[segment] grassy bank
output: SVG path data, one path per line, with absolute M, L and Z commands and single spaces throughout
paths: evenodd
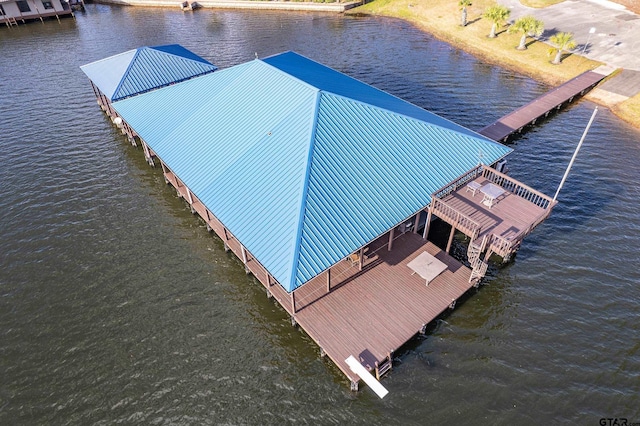
M 481 16 L 488 6 L 496 3 L 492 0 L 474 0 L 472 6 L 468 7 L 467 26 L 460 26 L 461 16 L 457 0 L 430 0 L 426 2 L 415 0 L 376 0 L 347 12 L 395 17 L 411 22 L 419 28 L 434 35 L 440 39 L 465 50 L 486 61 L 518 72 L 553 85 L 562 83 L 588 70 L 593 69 L 602 64 L 577 55 L 568 54 L 559 66 L 551 64 L 552 57 L 549 53 L 551 46 L 528 38 L 528 49 L 523 52 L 515 49 L 520 39 L 520 34 L 507 32 L 507 26 L 498 29 L 498 36 L 492 39 L 488 37 L 492 23 Z M 613 111 L 625 120 L 640 128 L 640 95 L 612 107 Z

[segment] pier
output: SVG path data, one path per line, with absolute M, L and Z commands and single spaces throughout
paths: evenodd
M 116 100 L 108 88 L 121 86 L 105 78 L 104 61 L 81 67 L 90 76 L 96 97 L 107 114 L 115 118 L 129 139 L 139 141 L 148 163 L 162 167 L 164 179 L 222 241 L 264 288 L 267 296 L 276 300 L 292 319 L 319 347 L 320 355 L 328 357 L 346 376 L 355 391 L 361 379 L 352 369 L 354 359 L 378 379 L 392 369 L 394 353 L 480 282 L 487 269 L 489 256 L 495 254 L 510 260 L 524 238 L 549 215 L 555 203 L 550 198 L 484 164 L 477 164 L 479 148 L 487 165 L 496 164 L 513 150 L 438 116 L 290 51 L 206 74 Z M 449 241 L 443 249 L 428 241 L 430 222 L 437 217 L 450 225 Z M 449 256 L 454 234 L 459 231 L 470 237 L 467 259 L 461 261 Z M 455 162 L 448 153 L 456 151 Z
M 447 310 L 454 309 L 458 300 L 478 284 L 485 272 L 489 256 L 494 253 L 508 260 L 518 250 L 524 238 L 549 215 L 556 201 L 487 166 L 479 166 L 434 193 L 431 204 L 413 218 L 392 229 L 292 292 L 287 292 L 264 267 L 164 163 L 160 162 L 167 183 L 176 189 L 177 193 L 206 224 L 209 231 L 215 233 L 224 243 L 225 250 L 231 251 L 243 262 L 246 273 L 254 276 L 265 288 L 267 297 L 275 299 L 290 316 L 293 324 L 301 327 L 319 347 L 321 356 L 329 358 L 351 382 L 351 388 L 357 391 L 360 378 L 349 369 L 346 358 L 353 356 L 379 379 L 392 369 L 394 353 L 419 333 L 424 333 L 426 326 Z M 429 229 L 416 228 L 425 214 L 429 217 L 437 217 L 451 225 L 451 234 L 446 249 L 442 249 L 426 239 Z M 460 231 L 469 237 L 468 267 L 448 254 L 455 231 Z M 424 252 L 443 265 L 428 282 L 410 266 Z M 473 192 L 473 181 L 481 186 L 492 183 L 504 191 L 499 200 L 488 206 L 481 192 Z
M 592 71 L 588 71 L 566 82 L 527 104 L 506 115 L 480 130 L 479 133 L 487 137 L 500 142 L 505 142 L 514 134 L 521 133 L 526 126 L 535 124 L 539 119 L 547 117 L 553 110 L 558 110 L 564 105 L 572 102 L 575 98 L 583 95 L 612 73 L 613 69 L 603 66 Z

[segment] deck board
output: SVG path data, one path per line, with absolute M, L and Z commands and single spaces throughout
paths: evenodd
M 383 247 L 367 259 L 364 271 L 318 300 L 296 312 L 295 320 L 325 352 L 350 380 L 358 381 L 345 362 L 347 356 L 352 355 L 361 361 L 366 368 L 373 369 L 376 361 L 380 362 L 416 335 L 424 325 L 429 323 L 473 286 L 469 282 L 470 270 L 416 234 L 406 233 L 397 238 L 391 251 Z M 424 251 L 429 252 L 448 265 L 448 269 L 437 277 L 427 286 L 425 281 L 406 265 Z
M 497 141 L 503 141 L 509 138 L 513 133 L 518 132 L 524 127 L 534 122 L 541 117 L 577 96 L 594 86 L 608 75 L 593 71 L 588 71 L 553 89 L 547 93 L 537 98 L 531 102 L 502 117 L 491 124 L 481 129 L 478 133 Z
M 482 231 L 479 236 L 491 233 L 504 238 L 510 238 L 528 229 L 540 217 L 546 214 L 546 210 L 520 197 L 508 192 L 489 208 L 482 203 L 483 195 L 478 191 L 474 194 L 462 187 L 442 199 L 456 209 L 480 224 Z M 475 181 L 482 185 L 490 182 L 486 178 L 478 177 Z

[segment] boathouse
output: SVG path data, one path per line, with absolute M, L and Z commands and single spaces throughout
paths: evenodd
M 150 47 L 141 47 L 81 66 L 81 70 L 86 74 L 89 79 L 98 103 L 108 116 L 121 128 L 122 132 L 128 136 L 131 143 L 135 145 L 136 134 L 128 123 L 119 116 L 112 106 L 113 102 L 213 72 L 217 69 L 214 65 L 180 45 L 175 44 Z
M 73 15 L 69 2 L 64 0 L 0 0 L 0 23 L 3 23 L 10 27 L 18 24 L 18 21 L 24 23 L 28 21 L 53 17 L 59 19 L 60 17 Z
M 393 353 L 474 286 L 486 271 L 487 259 L 493 252 L 508 259 L 518 248 L 523 238 L 547 217 L 555 203 L 548 197 L 490 167 L 508 155 L 511 149 L 450 121 L 291 51 L 267 58 L 255 60 L 112 103 L 115 110 L 132 126 L 145 148 L 145 153 L 159 160 L 166 180 L 238 258 L 302 329 L 319 345 L 321 355 L 329 357 L 357 388 L 362 376 L 352 370 L 353 358 L 379 378 L 392 367 Z M 430 221 L 436 216 L 451 224 L 451 234 L 445 251 L 427 240 Z M 466 265 L 447 254 L 456 230 L 471 237 Z

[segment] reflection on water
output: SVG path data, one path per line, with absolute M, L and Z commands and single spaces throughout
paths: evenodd
M 473 423 L 485 424 L 596 423 L 600 417 L 625 416 L 640 422 L 640 383 L 638 262 L 640 135 L 605 110 L 600 112 L 550 219 L 528 238 L 512 264 L 494 266 L 484 286 L 431 326 L 426 337 L 411 342 L 399 356 L 392 374 L 384 381 L 391 394 L 381 402 L 368 389 L 353 395 L 336 367 L 318 356 L 318 349 L 305 334 L 291 326 L 283 311 L 264 295 L 263 290 L 163 182 L 161 171 L 147 167 L 140 150 L 129 146 L 97 106 L 79 65 L 140 46 L 180 43 L 222 68 L 291 49 L 476 130 L 549 89 L 529 79 L 492 67 L 397 20 L 303 13 L 208 11 L 189 13 L 165 9 L 121 8 L 95 4 L 72 19 L 0 30 L 2 138 L 0 146 L 0 361 L 0 424 L 176 423 L 185 424 L 361 423 L 376 424 Z M 518 138 L 510 159 L 511 175 L 549 194 L 553 194 L 594 106 L 584 100 Z

